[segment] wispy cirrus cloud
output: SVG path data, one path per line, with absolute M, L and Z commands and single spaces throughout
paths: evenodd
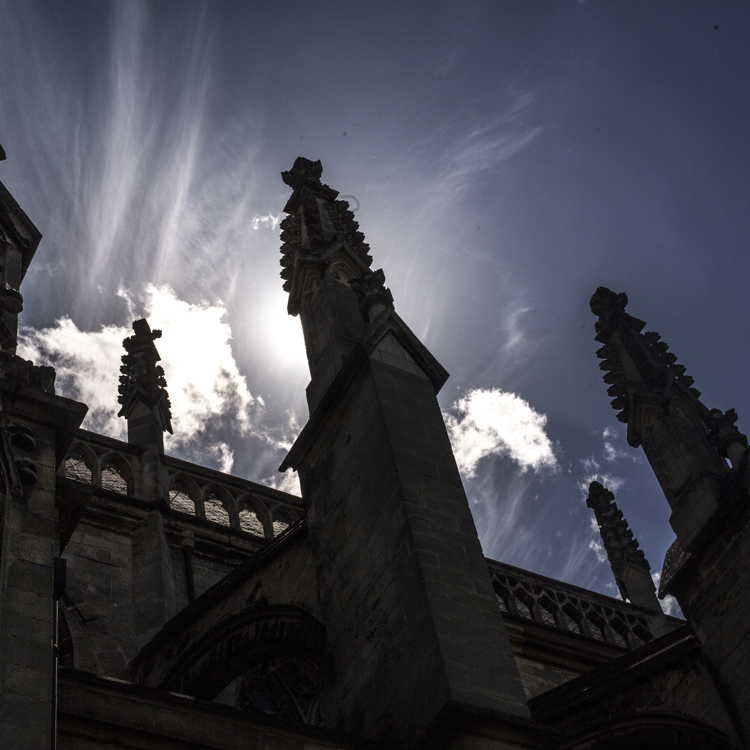
M 579 460 L 583 473 L 579 482 L 579 486 L 583 494 L 583 499 L 588 495 L 590 482 L 597 481 L 612 492 L 616 492 L 625 484 L 625 479 L 607 471 L 603 471 L 600 461 L 593 454 L 587 458 Z
M 117 381 L 122 338 L 130 334 L 129 320 L 144 316 L 166 333 L 158 342 L 173 404 L 175 435 L 167 438 L 167 449 L 184 457 L 261 479 L 274 470 L 296 433 L 296 415 L 275 401 L 269 410 L 248 386 L 239 368 L 255 376 L 247 351 L 252 344 L 254 359 L 276 364 L 272 386 L 257 385 L 273 398 L 304 374 L 305 358 L 298 322 L 287 316 L 277 268 L 278 196 L 259 191 L 259 108 L 240 103 L 218 120 L 209 105 L 216 92 L 216 19 L 201 2 L 187 4 L 168 31 L 160 21 L 160 10 L 146 2 L 134 0 L 126 5 L 110 4 L 103 10 L 101 22 L 110 31 L 87 78 L 69 74 L 63 61 L 56 64 L 38 24 L 40 8 L 33 5 L 10 14 L 14 29 L 0 28 L 0 41 L 30 62 L 17 82 L 5 68 L 0 74 L 0 102 L 11 113 L 14 139 L 25 138 L 36 160 L 24 165 L 26 182 L 34 186 L 23 205 L 31 216 L 42 216 L 45 239 L 25 285 L 35 309 L 45 304 L 53 321 L 25 331 L 24 356 L 56 366 L 59 391 L 88 403 L 87 428 L 118 437 L 125 436 L 124 420 L 117 418 Z M 231 342 L 230 314 L 234 321 L 254 321 L 242 330 L 241 342 Z M 23 34 L 22 22 L 38 31 Z M 17 40 L 26 37 L 28 41 L 21 52 Z
M 13 96 L 21 86 L 4 86 L 0 104 L 13 113 L 13 136 L 37 140 L 26 145 L 39 161 L 24 165 L 26 181 L 34 183 L 29 212 L 44 217 L 45 253 L 31 268 L 31 274 L 54 273 L 65 278 L 72 290 L 65 302 L 73 317 L 91 322 L 110 315 L 107 295 L 120 283 L 135 289 L 147 283 L 168 284 L 185 296 L 231 299 L 238 276 L 238 251 L 273 244 L 252 229 L 277 229 L 279 218 L 265 207 L 256 175 L 259 144 L 256 113 L 242 107 L 223 122 L 219 137 L 211 127 L 210 99 L 215 79 L 216 44 L 204 5 L 189 3 L 168 40 L 157 23 L 158 10 L 146 2 L 108 5 L 109 40 L 88 85 L 75 89 L 76 79 L 55 68 L 37 33 L 22 52 L 35 62 L 25 67 L 23 107 Z M 60 122 L 42 132 L 30 122 L 49 119 L 51 109 L 64 124 L 64 139 Z M 18 40 L 0 30 L 0 41 L 12 47 Z M 29 8 L 27 24 L 39 21 Z M 12 14 L 17 25 L 23 13 Z
M 610 463 L 622 459 L 628 459 L 634 462 L 640 462 L 642 458 L 642 454 L 635 451 L 627 445 L 622 445 L 623 441 L 622 434 L 612 427 L 604 427 L 602 434 L 603 444 L 603 456 L 604 460 Z
M 253 217 L 251 223 L 252 229 L 257 231 L 261 228 L 275 230 L 278 228 L 282 218 L 282 214 L 273 214 L 269 212 L 268 214 L 263 216 L 257 215 Z
M 502 99 L 504 107 L 493 109 L 493 116 L 481 111 L 484 107 L 482 102 L 478 102 L 476 110 L 458 115 L 443 126 L 447 138 L 447 147 L 438 163 L 440 183 L 455 196 L 462 194 L 471 187 L 477 175 L 494 170 L 528 145 L 541 133 L 541 126 L 528 124 L 534 98 L 530 92 L 510 89 L 492 97 Z

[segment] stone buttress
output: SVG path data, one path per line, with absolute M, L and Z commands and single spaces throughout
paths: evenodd
M 323 708 L 329 726 L 410 746 L 434 736 L 449 737 L 440 726 L 461 726 L 461 714 L 485 711 L 522 725 L 529 715 L 519 677 L 436 396 L 448 375 L 397 315 L 382 271 L 370 271 L 371 258 L 348 204 L 320 180 L 321 163 L 299 158 L 282 179 L 293 189 L 282 224 L 282 277 L 289 295 L 288 311 L 301 318 L 311 373 L 308 395 L 311 417 L 280 469 L 296 468 L 302 486 L 328 636 L 328 662 L 324 671 Z
M 139 462 L 140 471 L 136 479 L 136 492 L 143 499 L 168 502 L 168 485 L 167 474 L 161 460 L 164 453 L 163 432 L 172 433 L 170 401 L 166 389 L 167 385 L 154 340 L 162 336 L 161 330 L 152 330 L 145 318 L 133 322 L 133 335 L 122 341 L 126 352 L 122 359 L 119 393 L 120 415 L 127 420 L 128 442 L 144 450 Z M 177 611 L 172 555 L 166 538 L 163 515 L 158 509 L 151 510 L 146 523 L 139 531 L 133 545 L 133 579 L 137 646 L 142 647 Z
M 642 446 L 672 510 L 670 522 L 677 538 L 665 557 L 659 595 L 674 594 L 711 668 L 713 679 L 740 736 L 750 745 L 750 508 L 747 439 L 735 428 L 736 412 L 709 410 L 701 401 L 691 379 L 656 332 L 641 332 L 646 324 L 625 312 L 628 297 L 600 287 L 591 299 L 591 311 L 598 316 L 596 340 L 604 346 L 597 352 L 619 420 L 627 424 L 628 442 L 634 447 Z
M 19 287 L 42 236 L 0 182 L 0 369 L 0 748 L 49 748 L 53 730 L 52 691 L 55 683 L 53 660 L 53 598 L 55 559 L 59 552 L 59 528 L 56 504 L 56 472 L 86 412 L 86 405 L 54 395 L 55 371 L 49 367 L 37 367 L 15 355 L 17 319 L 22 303 Z M 58 592 L 62 581 L 58 576 Z

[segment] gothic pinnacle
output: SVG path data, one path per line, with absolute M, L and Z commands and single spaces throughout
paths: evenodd
M 699 399 L 700 393 L 659 334 L 643 331 L 645 323 L 626 313 L 627 297 L 600 287 L 591 298 L 591 310 L 597 317 L 595 338 L 602 346 L 597 352 L 614 408 L 618 411 L 618 419 L 627 424 L 627 441 L 633 447 L 642 446 L 672 509 L 670 523 L 684 551 L 692 553 L 707 539 L 713 527 L 720 523 L 735 503 L 746 496 L 746 489 L 738 489 L 725 459 L 729 458 L 735 471 L 739 471 L 746 455 L 747 439 L 735 428 L 736 415 L 732 409 L 725 414 L 718 410 L 709 410 Z
M 122 361 L 118 400 L 122 407 L 118 415 L 130 420 L 132 413 L 139 401 L 147 407 L 159 413 L 161 431 L 172 432 L 171 421 L 171 406 L 166 389 L 167 385 L 162 367 L 156 363 L 161 359 L 153 342 L 163 334 L 160 330 L 151 330 L 145 318 L 133 322 L 134 335 L 126 338 L 122 343 L 127 353 L 122 357 Z
M 662 630 L 667 626 L 657 598 L 654 583 L 650 573 L 650 566 L 621 511 L 614 500 L 614 494 L 597 481 L 592 481 L 589 487 L 589 492 L 586 502 L 588 507 L 594 510 L 602 541 L 605 548 L 616 583 L 623 599 L 653 611 L 660 621 L 657 627 Z
M 292 292 L 296 273 L 300 284 L 309 271 L 320 270 L 332 262 L 334 256 L 344 253 L 348 256 L 346 264 L 350 278 L 364 276 L 372 263 L 367 245 L 347 201 L 337 199 L 338 192 L 321 182 L 323 168 L 320 162 L 298 157 L 291 170 L 282 172 L 282 180 L 294 190 L 284 209 L 288 215 L 281 223 L 281 277 L 284 281 L 284 291 Z M 295 315 L 298 308 L 296 300 L 290 299 L 290 312 Z

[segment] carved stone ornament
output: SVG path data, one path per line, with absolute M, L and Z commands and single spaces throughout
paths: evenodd
M 0 286 L 0 309 L 18 316 L 23 309 L 23 298 L 20 292 L 11 286 L 7 282 L 3 282 Z
M 281 173 L 283 182 L 294 189 L 299 187 L 305 182 L 311 182 L 320 183 L 320 179 L 323 171 L 321 160 L 313 161 L 303 157 L 297 157 L 291 170 L 287 171 Z
M 602 539 L 611 566 L 619 587 L 622 588 L 620 578 L 627 563 L 648 573 L 650 566 L 621 511 L 615 502 L 613 493 L 597 481 L 592 481 L 590 485 L 586 503 L 588 507 L 594 510 Z
M 735 424 L 738 418 L 737 412 L 733 409 L 728 409 L 725 413 L 718 409 L 712 409 L 706 420 L 707 425 L 709 428 L 709 441 L 718 451 L 722 457 L 727 458 L 728 454 L 727 449 L 733 443 L 738 443 L 746 449 L 748 446 L 748 441 L 746 436 L 738 430 Z
M 13 452 L 11 444 L 11 436 L 4 402 L 0 398 L 0 475 L 5 493 L 14 500 L 21 500 L 23 496 L 23 487 L 16 458 Z
M 171 406 L 166 389 L 167 385 L 162 367 L 156 364 L 160 360 L 160 356 L 153 342 L 163 334 L 160 330 L 151 330 L 145 318 L 133 322 L 134 335 L 124 339 L 123 345 L 127 353 L 122 357 L 122 361 L 118 400 L 122 407 L 118 415 L 128 417 L 136 401 L 140 399 L 151 407 L 159 406 L 165 430 L 171 432 Z
M 299 724 L 318 726 L 322 725 L 320 710 L 320 698 L 317 677 L 317 666 L 309 659 L 293 656 L 284 656 L 270 659 L 252 668 L 240 679 L 237 698 L 237 708 L 252 713 L 258 713 Z
M 597 332 L 605 320 L 613 314 L 617 312 L 624 312 L 628 303 L 628 299 L 626 293 L 615 293 L 605 287 L 598 287 L 590 301 L 590 310 L 601 319 L 597 324 Z
M 53 367 L 46 366 L 36 366 L 31 362 L 2 349 L 0 353 L 0 377 L 20 387 L 27 387 L 36 388 L 50 394 L 56 393 L 54 388 L 56 373 Z
M 350 280 L 351 286 L 357 294 L 361 315 L 366 320 L 370 320 L 370 312 L 373 307 L 380 305 L 382 309 L 393 309 L 393 296 L 389 289 L 385 287 L 385 276 L 382 268 L 358 278 Z

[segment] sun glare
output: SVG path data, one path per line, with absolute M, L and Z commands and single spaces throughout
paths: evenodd
M 282 295 L 273 295 L 268 301 L 263 313 L 262 329 L 268 345 L 280 362 L 286 365 L 300 365 L 305 366 L 307 361 L 303 335 L 299 318 L 290 316 L 286 311 L 287 294 Z

